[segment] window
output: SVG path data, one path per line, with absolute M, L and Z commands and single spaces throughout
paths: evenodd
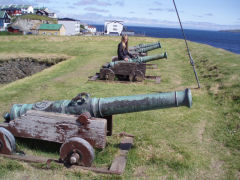
M 113 31 L 117 31 L 117 28 L 113 28 Z

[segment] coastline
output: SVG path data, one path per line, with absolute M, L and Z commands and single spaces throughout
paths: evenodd
M 221 48 L 234 53 L 239 54 L 240 54 L 240 33 L 227 32 L 219 31 L 213 31 L 189 29 L 184 29 L 186 36 L 188 41 L 197 42 L 197 43 L 206 44 L 217 48 Z M 144 37 L 165 38 L 170 38 L 183 39 L 183 35 L 182 34 L 181 29 L 173 28 L 150 27 L 149 27 L 127 26 L 127 30 L 130 31 L 134 31 L 136 35 L 140 34 L 144 34 L 146 36 Z M 103 25 L 94 25 L 97 29 L 98 31 L 102 31 L 103 29 Z

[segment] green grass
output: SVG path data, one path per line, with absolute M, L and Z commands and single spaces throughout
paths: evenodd
M 191 88 L 193 96 L 193 106 L 190 110 L 186 107 L 173 108 L 125 114 L 114 116 L 114 135 L 107 139 L 107 147 L 103 150 L 96 150 L 95 154 L 94 167 L 109 166 L 117 151 L 117 145 L 121 139 L 116 134 L 124 131 L 135 135 L 134 145 L 129 154 L 125 172 L 122 176 L 102 175 L 87 171 L 71 170 L 54 166 L 48 171 L 44 166 L 17 162 L 13 162 L 24 166 L 24 171 L 17 168 L 7 172 L 7 167 L 3 165 L 0 171 L 3 177 L 22 179 L 26 177 L 33 179 L 80 179 L 127 179 L 131 178 L 162 179 L 238 179 L 240 174 L 240 119 L 239 115 L 240 91 L 240 55 L 197 43 L 189 42 L 190 49 L 195 62 L 202 89 L 196 89 L 197 85 L 184 45 L 184 41 L 175 39 L 162 39 L 139 37 L 130 37 L 130 46 L 142 43 L 150 43 L 160 40 L 163 49 L 153 50 L 149 55 L 167 51 L 168 59 L 153 62 L 160 68 L 156 70 L 148 70 L 147 74 L 161 75 L 161 84 L 155 84 L 148 81 L 130 84 L 116 83 L 88 82 L 88 77 L 99 71 L 100 66 L 109 61 L 115 55 L 119 37 L 76 37 L 34 36 L 1 36 L 0 41 L 0 54 L 22 54 L 34 56 L 34 54 L 43 56 L 52 54 L 68 56 L 69 59 L 32 76 L 0 87 L 0 113 L 8 111 L 14 103 L 30 103 L 45 100 L 71 99 L 81 92 L 88 92 L 94 97 L 105 97 L 173 91 Z M 17 140 L 18 148 L 30 154 L 39 155 L 58 158 L 57 148 L 48 144 L 49 149 L 44 149 L 44 143 L 36 142 L 21 141 Z M 4 158 L 5 163 L 11 162 Z M 4 164 L 1 160 L 0 165 Z
M 13 33 L 6 31 L 1 31 L 0 34 L 0 36 L 7 36 L 11 35 L 16 36 L 21 34 L 19 33 L 20 34 L 14 33 Z

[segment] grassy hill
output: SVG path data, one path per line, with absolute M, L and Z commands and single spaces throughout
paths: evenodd
M 22 15 L 17 17 L 13 17 L 15 18 L 11 21 L 14 22 L 19 19 L 23 19 L 38 20 L 47 21 L 54 24 L 57 24 L 57 20 L 52 18 L 50 18 L 46 16 L 37 15 L 33 14 L 25 14 L 27 15 Z
M 96 157 L 93 166 L 109 166 L 117 151 L 116 145 L 120 142 L 117 134 L 123 131 L 135 135 L 134 146 L 128 156 L 128 160 L 124 176 L 103 175 L 85 171 L 70 170 L 57 165 L 52 166 L 51 170 L 46 170 L 44 165 L 31 164 L 0 158 L 0 177 L 6 179 L 69 179 L 127 179 L 131 178 L 148 179 L 238 179 L 240 175 L 240 75 L 240 55 L 235 54 L 209 46 L 191 42 L 189 44 L 196 66 L 202 88 L 198 89 L 192 69 L 187 56 L 183 40 L 130 37 L 130 46 L 142 43 L 150 43 L 160 40 L 163 49 L 154 50 L 149 54 L 155 54 L 167 51 L 169 56 L 167 60 L 154 61 L 159 66 L 159 70 L 148 70 L 147 74 L 160 75 L 162 79 L 161 85 L 147 81 L 140 83 L 133 83 L 129 84 L 117 83 L 87 82 L 88 76 L 95 74 L 104 63 L 110 61 L 111 57 L 115 55 L 119 37 L 75 37 L 7 36 L 1 36 L 0 41 L 0 55 L 6 54 L 17 55 L 26 54 L 47 56 L 54 54 L 69 56 L 69 59 L 30 77 L 0 87 L 0 113 L 7 112 L 14 103 L 30 103 L 45 100 L 71 99 L 81 92 L 88 92 L 94 97 L 105 97 L 173 91 L 191 88 L 193 96 L 193 108 L 182 107 L 141 112 L 118 115 L 114 116 L 114 135 L 108 138 L 108 144 L 105 150 L 96 150 Z M 31 141 L 30 145 L 25 141 L 17 140 L 18 148 L 29 154 L 58 158 L 58 146 L 45 143 Z

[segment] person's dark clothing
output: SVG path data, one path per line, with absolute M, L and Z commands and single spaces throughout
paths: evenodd
M 129 53 L 127 49 L 123 49 L 123 46 L 121 41 L 118 46 L 118 59 L 120 60 L 124 60 L 127 56 L 127 58 L 131 57 L 129 58 L 133 58 L 133 55 Z

